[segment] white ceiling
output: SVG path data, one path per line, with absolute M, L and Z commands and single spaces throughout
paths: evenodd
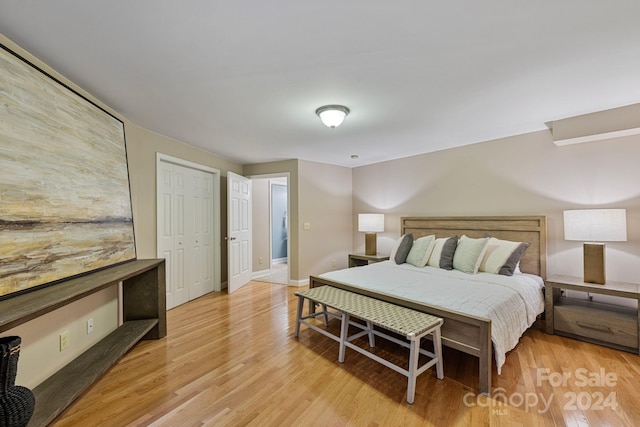
M 352 167 L 543 129 L 544 122 L 640 102 L 640 0 L 327 0 L 319 1 L 269 0 L 139 0 L 135 1 L 115 0 L 0 0 L 0 29 L 3 34 L 138 125 L 244 164 L 296 158 Z M 342 126 L 333 130 L 323 126 L 314 112 L 318 106 L 338 103 L 352 109 Z

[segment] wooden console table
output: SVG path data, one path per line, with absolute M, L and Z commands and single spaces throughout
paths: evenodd
M 166 298 L 165 259 L 150 259 L 148 260 L 135 260 L 0 301 L 0 333 L 24 323 L 123 281 L 123 324 L 114 331 L 32 390 L 36 398 L 35 412 L 27 426 L 47 426 L 84 391 L 124 354 L 139 341 L 143 339 L 158 339 L 166 336 Z

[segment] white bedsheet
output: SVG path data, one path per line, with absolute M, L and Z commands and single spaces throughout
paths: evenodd
M 490 319 L 492 323 L 492 340 L 499 375 L 506 358 L 506 353 L 516 346 L 522 334 L 535 322 L 537 315 L 544 311 L 543 287 L 544 283 L 541 277 L 527 274 L 516 274 L 512 276 L 506 276 L 488 273 L 468 274 L 455 270 L 450 271 L 432 267 L 417 268 L 409 264 L 398 265 L 391 261 L 385 261 L 362 267 L 350 268 L 322 274 L 321 277 L 378 292 Z

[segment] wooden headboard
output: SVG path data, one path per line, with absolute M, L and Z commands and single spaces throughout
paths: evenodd
M 412 233 L 415 239 L 428 235 L 435 234 L 436 238 L 466 235 L 473 238 L 489 236 L 505 240 L 531 243 L 520 262 L 520 268 L 522 272 L 533 274 L 546 278 L 546 217 L 542 216 L 480 216 L 476 217 L 401 217 L 401 234 Z

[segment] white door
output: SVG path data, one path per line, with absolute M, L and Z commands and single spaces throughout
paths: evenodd
M 192 206 L 188 211 L 192 217 L 188 224 L 190 235 L 188 241 L 192 262 L 190 268 L 189 295 L 189 301 L 213 290 L 212 267 L 212 228 L 213 224 L 212 209 L 213 176 L 205 172 L 194 170 L 189 170 L 191 195 L 189 200 Z
M 158 155 L 157 168 L 157 250 L 158 257 L 166 258 L 166 293 L 167 310 L 220 288 L 219 265 L 219 253 L 214 242 L 219 242 L 219 221 L 214 214 L 219 207 L 219 201 L 216 196 L 216 182 L 219 186 L 219 172 L 194 169 L 197 165 L 179 165 L 162 159 L 169 156 Z
M 188 219 L 191 216 L 189 211 L 191 207 L 188 201 L 190 198 L 190 185 L 188 185 L 188 169 L 171 164 L 173 187 L 174 203 L 172 217 L 173 218 L 175 262 L 174 261 L 175 279 L 173 286 L 174 307 L 189 301 L 189 290 L 188 285 L 190 280 L 188 276 L 191 270 L 187 264 L 190 262 L 191 258 L 187 253 L 189 249 L 189 238 L 191 233 L 189 229 L 192 225 Z
M 228 292 L 232 293 L 250 281 L 252 272 L 251 265 L 252 238 L 251 233 L 251 180 L 229 171 L 227 175 L 228 187 L 228 231 L 227 235 L 228 249 Z
M 159 161 L 157 178 L 158 192 L 158 207 L 157 211 L 158 217 L 158 256 L 165 258 L 167 284 L 166 289 L 166 294 L 167 309 L 172 308 L 188 300 L 188 292 L 185 286 L 186 280 L 185 275 L 188 270 L 185 266 L 185 196 L 184 172 L 176 169 L 175 165 Z
M 199 270 L 200 280 L 202 283 L 202 294 L 211 292 L 215 290 L 213 273 L 214 271 L 214 263 L 210 260 L 214 260 L 214 249 L 213 245 L 214 239 L 214 213 L 213 209 L 214 189 L 214 176 L 210 173 L 201 172 L 202 185 L 200 190 L 202 219 L 202 227 L 198 234 L 199 237 L 195 243 L 199 245 L 201 253 L 201 264 Z
M 157 257 L 165 259 L 166 279 L 167 284 L 166 289 L 166 300 L 167 310 L 175 306 L 173 288 L 172 284 L 176 282 L 176 273 L 174 270 L 175 256 L 173 231 L 174 227 L 173 208 L 174 200 L 173 196 L 172 173 L 171 165 L 165 162 L 159 162 L 157 173 Z

